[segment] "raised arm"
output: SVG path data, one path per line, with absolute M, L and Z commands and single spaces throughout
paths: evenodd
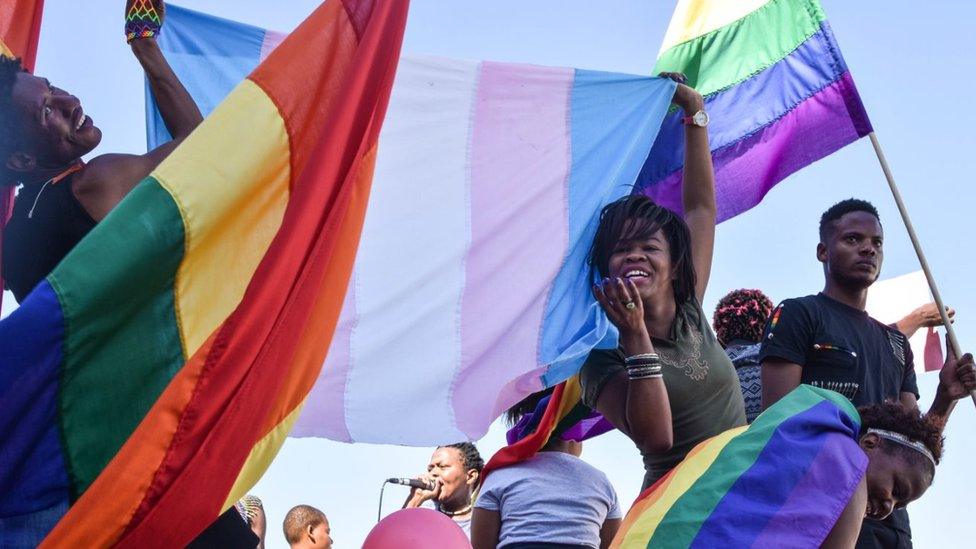
M 715 197 L 713 164 L 709 145 L 707 127 L 685 123 L 685 143 L 684 166 L 682 176 L 682 197 L 685 221 L 689 227 L 692 245 L 692 255 L 696 277 L 696 297 L 702 302 L 707 287 L 712 263 L 717 209 Z M 695 90 L 684 84 L 684 76 L 671 73 L 662 73 L 662 75 L 678 81 L 673 101 L 684 113 L 684 117 L 692 117 L 697 113 L 704 110 L 704 102 L 702 96 Z
M 183 141 L 202 121 L 202 114 L 164 57 L 156 41 L 165 8 L 163 0 L 154 0 L 151 4 L 153 9 L 148 12 L 133 9 L 134 0 L 128 0 L 126 8 L 126 32 L 133 53 L 143 68 L 165 123 L 174 139 L 142 155 L 122 154 L 107 154 L 99 156 L 92 160 L 73 186 L 73 192 L 89 214 L 98 222 L 102 219 L 143 179 Z

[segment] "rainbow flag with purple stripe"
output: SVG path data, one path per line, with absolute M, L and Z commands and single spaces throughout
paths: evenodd
M 696 446 L 679 465 L 640 496 L 626 516 L 611 547 L 700 548 L 725 547 L 819 547 L 848 503 L 865 472 L 868 459 L 857 443 L 861 417 L 848 400 L 838 393 L 805 385 L 801 385 L 762 414 L 750 426 L 731 429 Z
M 757 205 L 771 188 L 794 172 L 871 133 L 872 128 L 853 81 L 818 0 L 679 0 L 669 27 L 654 71 L 682 72 L 705 99 L 705 109 L 710 115 L 709 135 L 715 169 L 719 221 L 728 219 Z M 681 211 L 680 185 L 684 151 L 681 113 L 672 112 L 666 119 L 638 180 L 637 189 L 672 209 Z

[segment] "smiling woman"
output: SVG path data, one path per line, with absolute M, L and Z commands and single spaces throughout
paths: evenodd
M 599 412 L 636 443 L 642 454 L 645 467 L 644 488 L 651 485 L 681 461 L 698 442 L 746 423 L 743 400 L 734 368 L 712 332 L 700 303 L 710 274 L 716 215 L 714 180 L 701 95 L 682 83 L 682 75 L 666 74 L 679 82 L 673 101 L 686 112 L 685 159 L 682 183 L 684 218 L 641 195 L 625 197 L 604 208 L 590 254 L 590 264 L 602 281 L 592 288 L 595 297 L 619 332 L 619 348 L 593 351 L 579 373 L 584 403 Z

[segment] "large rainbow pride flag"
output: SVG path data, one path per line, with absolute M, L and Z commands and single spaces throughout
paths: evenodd
M 611 546 L 620 548 L 819 547 L 847 505 L 865 472 L 868 459 L 857 443 L 861 418 L 851 403 L 840 394 L 806 385 L 802 385 L 761 414 L 750 426 L 731 429 L 696 446 L 680 464 L 641 495 L 625 517 Z
M 481 438 L 500 413 L 526 395 L 572 376 L 594 345 L 615 345 L 616 334 L 589 293 L 591 275 L 585 259 L 602 205 L 630 193 L 670 103 L 675 84 L 663 79 L 591 71 L 405 55 L 401 57 L 380 142 L 375 179 L 353 274 L 335 336 L 317 382 L 291 435 L 324 436 L 337 440 L 429 445 Z M 280 34 L 171 6 L 160 45 L 200 106 L 216 104 L 224 91 L 260 61 Z M 149 96 L 147 114 L 150 147 L 166 139 Z
M 679 0 L 665 37 L 654 71 L 682 72 L 705 99 L 705 109 L 710 115 L 709 136 L 713 155 L 719 221 L 727 219 L 756 206 L 773 186 L 798 170 L 871 133 L 872 128 L 849 71 L 818 0 Z M 638 182 L 638 189 L 670 208 L 681 211 L 679 191 L 684 144 L 679 112 L 667 117 Z
M 328 0 L 223 100 L 192 135 L 91 232 L 0 326 L 0 515 L 31 513 L 70 498 L 73 506 L 46 539 L 45 546 L 183 546 L 254 485 L 280 447 L 318 375 L 336 325 L 355 257 L 373 177 L 379 131 L 384 120 L 407 14 L 407 0 Z

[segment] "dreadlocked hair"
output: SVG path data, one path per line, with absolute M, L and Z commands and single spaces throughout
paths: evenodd
M 602 278 L 608 275 L 610 258 L 618 242 L 642 240 L 648 239 L 660 229 L 670 246 L 670 258 L 674 275 L 672 283 L 676 303 L 681 304 L 693 299 L 696 285 L 696 277 L 691 252 L 691 239 L 690 232 L 684 220 L 674 212 L 657 204 L 645 195 L 635 194 L 619 199 L 605 206 L 601 212 L 599 224 L 589 255 L 589 264 L 594 275 Z
M 470 442 L 460 442 L 441 446 L 438 448 L 452 448 L 458 450 L 461 457 L 462 464 L 466 471 L 474 469 L 480 474 L 485 464 L 485 463 L 478 450 L 474 444 Z
M 940 463 L 943 453 L 944 438 L 940 427 L 924 417 L 917 408 L 907 410 L 899 404 L 890 402 L 862 407 L 858 409 L 861 417 L 861 436 L 867 433 L 868 429 L 879 429 L 899 433 L 914 441 L 920 442 L 930 451 L 936 463 Z M 931 465 L 925 458 L 909 448 L 883 439 L 883 444 L 893 452 L 899 452 L 914 463 L 920 463 L 931 469 Z
M 773 302 L 758 289 L 738 289 L 730 292 L 720 299 L 716 307 L 713 317 L 713 325 L 717 339 L 723 347 L 732 341 L 740 339 L 753 343 L 761 341 L 764 326 L 773 309 Z
M 554 386 L 529 395 L 506 411 L 505 416 L 506 423 L 510 426 L 513 426 L 519 422 L 523 416 L 533 413 L 539 402 L 546 396 L 552 394 Z
M 5 185 L 9 186 L 17 183 L 16 177 L 5 166 L 6 160 L 14 150 L 16 143 L 15 121 L 16 115 L 12 99 L 13 87 L 18 74 L 24 71 L 20 58 L 12 58 L 0 55 L 0 161 L 0 186 Z

